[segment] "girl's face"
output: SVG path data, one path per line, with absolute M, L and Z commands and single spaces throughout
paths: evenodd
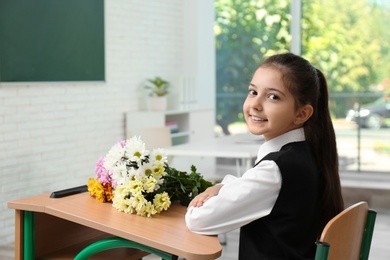
M 284 85 L 281 79 L 282 75 L 278 70 L 268 67 L 263 68 L 259 67 L 256 71 L 249 86 L 248 95 L 244 103 L 243 108 L 244 116 L 250 132 L 256 135 L 263 135 L 265 140 L 269 140 L 296 128 L 300 127 L 304 123 L 300 119 L 302 116 L 299 109 L 295 111 L 295 101 L 292 95 Z

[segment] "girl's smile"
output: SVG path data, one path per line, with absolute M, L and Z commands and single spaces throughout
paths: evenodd
M 253 121 L 257 121 L 261 122 L 268 121 L 267 119 L 257 117 L 252 115 L 251 117 Z

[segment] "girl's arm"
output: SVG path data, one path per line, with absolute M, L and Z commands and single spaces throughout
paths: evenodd
M 249 223 L 270 213 L 275 203 L 279 193 L 281 185 L 281 178 L 280 171 L 276 164 L 272 161 L 262 161 L 259 165 L 249 170 L 240 178 L 229 175 L 224 178 L 222 184 L 215 186 L 194 198 L 190 204 L 185 217 L 188 229 L 196 233 L 208 235 L 214 235 L 228 232 Z

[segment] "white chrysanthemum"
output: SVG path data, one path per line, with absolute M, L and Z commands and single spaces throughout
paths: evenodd
M 166 152 L 162 148 L 158 148 L 153 150 L 150 155 L 150 159 L 151 163 L 155 164 L 161 164 L 163 165 L 168 162 L 168 156 Z
M 125 151 L 125 155 L 128 159 L 130 161 L 135 162 L 140 166 L 142 161 L 146 159 L 146 158 L 149 154 L 149 151 L 145 149 L 145 143 L 139 138 L 141 137 L 133 137 L 131 138 L 126 140 Z
M 123 161 L 119 162 L 118 162 L 116 166 L 111 169 L 110 173 L 112 180 L 118 184 L 120 183 L 124 183 L 124 179 L 126 179 L 128 175 L 127 171 L 127 167 L 125 162 Z
M 104 165 L 103 165 L 108 171 L 112 171 L 112 168 L 116 166 L 118 163 L 123 161 L 123 157 L 125 156 L 125 150 L 120 143 L 117 143 L 111 148 L 105 157 Z
M 153 165 L 150 163 L 146 163 L 142 165 L 141 165 L 138 170 L 139 176 L 145 178 L 146 178 L 153 175 Z
M 132 167 L 128 169 L 127 170 L 127 176 L 129 180 L 132 180 L 140 178 L 139 170 Z

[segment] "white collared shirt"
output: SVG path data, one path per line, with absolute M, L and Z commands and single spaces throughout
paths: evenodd
M 214 235 L 228 232 L 241 227 L 253 221 L 269 214 L 274 206 L 280 190 L 282 181 L 280 170 L 274 161 L 267 160 L 261 162 L 255 167 L 248 170 L 240 177 L 236 177 L 232 175 L 226 175 L 222 182 L 223 185 L 220 190 L 218 195 L 213 197 L 208 200 L 200 207 L 190 207 L 187 212 L 185 218 L 187 226 L 192 232 L 208 235 Z M 305 139 L 303 128 L 299 128 L 267 141 L 260 146 L 256 162 L 262 159 L 263 157 L 272 152 L 280 151 L 281 147 L 288 143 L 295 142 L 304 141 Z

